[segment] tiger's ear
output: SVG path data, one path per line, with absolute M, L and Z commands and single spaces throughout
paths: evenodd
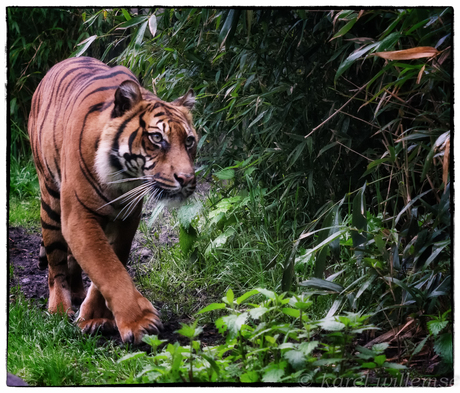
M 140 89 L 138 84 L 131 80 L 127 80 L 122 82 L 116 91 L 115 94 L 114 108 L 112 112 L 112 117 L 119 117 L 135 106 L 141 100 L 142 96 Z
M 195 96 L 195 92 L 191 88 L 185 95 L 173 101 L 172 104 L 179 106 L 182 106 L 190 110 L 192 110 L 196 102 Z

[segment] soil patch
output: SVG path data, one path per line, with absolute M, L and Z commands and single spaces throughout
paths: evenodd
M 44 303 L 48 297 L 47 270 L 39 270 L 38 266 L 38 259 L 41 240 L 41 235 L 28 233 L 25 229 L 18 227 L 10 227 L 8 233 L 8 241 L 9 261 L 10 273 L 12 268 L 14 273 L 9 275 L 9 285 L 10 289 L 14 287 L 19 286 L 26 297 L 30 299 Z

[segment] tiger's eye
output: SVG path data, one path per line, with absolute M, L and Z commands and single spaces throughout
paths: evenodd
M 154 143 L 161 143 L 163 140 L 163 138 L 161 134 L 159 133 L 154 133 L 149 135 L 150 140 Z
M 185 144 L 187 148 L 189 148 L 193 146 L 195 142 L 195 138 L 192 136 L 188 136 L 186 139 Z

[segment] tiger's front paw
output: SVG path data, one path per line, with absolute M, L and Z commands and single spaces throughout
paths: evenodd
M 132 343 L 138 346 L 142 341 L 142 337 L 147 334 L 158 334 L 163 327 L 158 312 L 148 300 L 141 295 L 139 293 L 135 303 L 129 312 L 116 314 L 116 320 L 119 333 L 124 343 Z
M 93 318 L 88 320 L 79 319 L 77 324 L 83 333 L 92 335 L 98 332 L 105 334 L 109 334 L 114 333 L 118 330 L 114 319 L 104 318 Z

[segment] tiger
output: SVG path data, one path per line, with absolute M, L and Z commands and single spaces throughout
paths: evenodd
M 126 268 L 132 242 L 140 221 L 144 199 L 158 201 L 183 201 L 193 193 L 196 187 L 196 176 L 194 168 L 198 136 L 193 124 L 192 110 L 196 102 L 195 92 L 191 89 L 184 95 L 171 102 L 164 101 L 140 85 L 138 80 L 130 70 L 122 66 L 111 67 L 96 59 L 87 57 L 65 59 L 50 68 L 33 94 L 28 123 L 28 131 L 34 163 L 37 171 L 41 196 L 40 213 L 42 240 L 38 267 L 48 268 L 48 312 L 66 314 L 74 320 L 82 331 L 89 334 L 118 331 L 124 343 L 140 344 L 145 334 L 160 334 L 162 324 L 159 312 L 136 288 Z M 86 273 L 91 282 L 87 290 L 83 284 L 82 272 Z M 81 305 L 77 314 L 72 307 Z

